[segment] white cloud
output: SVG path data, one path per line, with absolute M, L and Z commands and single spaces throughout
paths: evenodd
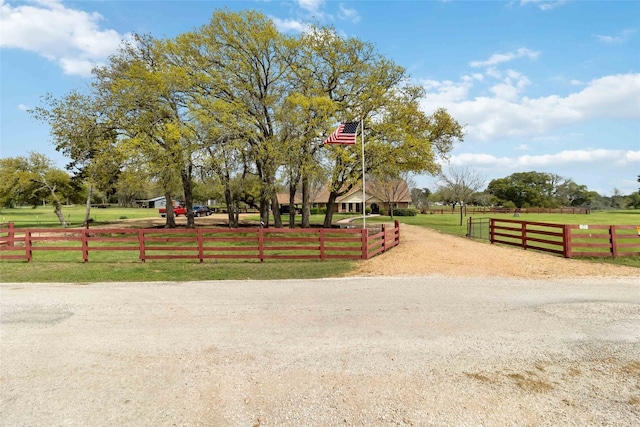
M 99 14 L 65 7 L 59 0 L 40 0 L 17 6 L 13 6 L 4 2 L 0 2 L 0 47 L 5 48 L 21 49 L 34 52 L 58 64 L 66 74 L 88 76 L 92 67 L 101 63 L 116 50 L 124 36 L 113 30 L 99 28 L 103 17 Z
M 437 108 L 438 105 L 444 106 L 463 101 L 468 97 L 470 89 L 473 87 L 473 82 L 478 79 L 472 76 L 463 76 L 460 82 L 455 82 L 448 80 L 442 82 L 434 80 L 426 80 L 419 82 L 424 86 L 427 91 L 427 96 L 428 104 L 434 106 L 433 111 Z
M 496 53 L 492 55 L 489 59 L 482 61 L 472 61 L 469 65 L 474 68 L 481 67 L 491 67 L 505 62 L 509 62 L 513 60 L 525 57 L 531 59 L 535 59 L 539 56 L 540 52 L 533 51 L 529 49 L 522 47 L 513 52 L 503 53 Z
M 521 5 L 525 5 L 530 4 L 536 5 L 539 9 L 544 11 L 551 10 L 566 3 L 566 0 L 521 0 Z
M 355 23 L 359 22 L 360 18 L 359 14 L 358 14 L 357 10 L 350 8 L 346 7 L 344 4 L 340 3 L 339 6 L 339 11 L 338 18 L 344 20 L 348 20 L 354 23 Z
M 514 170 L 520 170 L 550 167 L 554 167 L 571 164 L 597 164 L 603 162 L 611 162 L 620 167 L 624 167 L 636 163 L 640 162 L 640 151 L 632 151 L 600 149 L 594 149 L 592 150 L 568 150 L 553 154 L 531 155 L 524 155 L 516 157 L 499 157 L 488 154 L 481 154 L 465 153 L 451 156 L 449 163 L 457 165 L 464 165 L 484 167 L 496 167 Z
M 279 31 L 285 33 L 290 31 L 297 32 L 305 32 L 309 26 L 307 23 L 301 21 L 290 19 L 282 19 L 272 16 L 270 17 L 276 26 Z
M 298 6 L 307 11 L 312 13 L 316 13 L 316 14 L 320 12 L 320 8 L 324 5 L 325 1 L 326 0 L 297 0 Z
M 428 81 L 423 83 L 427 91 L 427 98 L 422 102 L 423 111 L 430 113 L 441 107 L 445 108 L 461 123 L 467 124 L 468 139 L 485 141 L 497 138 L 520 137 L 534 137 L 560 127 L 599 118 L 640 119 L 640 73 L 606 76 L 589 82 L 579 91 L 563 97 L 557 95 L 535 98 L 519 96 L 520 91 L 530 83 L 526 77 L 520 76 L 515 80 L 511 77 L 506 77 L 499 85 L 494 85 L 491 89 L 494 96 L 480 96 L 472 99 L 468 97 L 474 82 L 464 78 L 457 82 L 445 81 Z
M 612 44 L 617 43 L 622 43 L 626 41 L 632 34 L 636 32 L 636 30 L 623 30 L 614 36 L 604 35 L 598 35 L 596 36 L 598 40 L 605 43 L 610 43 Z
M 507 75 L 502 82 L 491 87 L 490 90 L 497 98 L 505 100 L 516 100 L 518 96 L 530 82 L 528 78 L 517 72 L 509 69 L 506 73 Z
M 22 111 L 26 111 L 30 109 L 27 105 L 24 104 L 20 104 L 17 106 L 18 110 Z

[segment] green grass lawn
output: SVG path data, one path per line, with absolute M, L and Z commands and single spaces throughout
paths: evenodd
M 0 212 L 0 223 L 14 222 L 15 226 L 21 228 L 37 228 L 60 227 L 60 224 L 52 206 L 39 206 L 35 208 L 30 207 L 8 208 L 3 208 Z M 159 218 L 158 209 L 134 208 L 110 207 L 108 208 L 92 208 L 90 214 L 94 226 L 107 223 L 121 219 Z M 81 205 L 74 205 L 72 206 L 63 206 L 62 211 L 68 226 L 76 227 L 82 225 L 85 215 L 85 206 Z
M 265 280 L 308 279 L 340 276 L 353 268 L 353 263 L 344 261 L 267 261 L 263 263 L 255 262 L 207 262 L 201 263 L 180 260 L 144 262 L 92 262 L 87 263 L 77 262 L 56 262 L 36 261 L 29 263 L 22 261 L 5 261 L 1 262 L 0 282 L 63 282 L 80 283 L 122 281 L 182 281 L 205 280 L 237 280 L 258 279 Z

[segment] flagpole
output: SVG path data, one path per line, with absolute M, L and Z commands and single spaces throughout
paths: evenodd
M 362 152 L 362 170 L 363 174 L 362 179 L 362 192 L 363 198 L 362 202 L 363 224 L 363 229 L 366 230 L 366 201 L 365 178 L 365 160 L 364 137 L 364 123 L 362 117 L 361 122 L 361 130 Z

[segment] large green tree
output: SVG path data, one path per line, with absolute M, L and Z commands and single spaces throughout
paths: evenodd
M 269 225 L 269 210 L 273 213 L 275 226 L 282 226 L 276 194 L 279 183 L 284 181 L 288 185 L 291 203 L 300 187 L 303 198 L 303 225 L 308 226 L 313 182 L 327 170 L 330 176 L 330 193 L 325 224 L 330 227 L 335 199 L 361 182 L 364 174 L 384 171 L 396 177 L 408 172 L 436 174 L 439 170 L 437 158 L 446 156 L 455 141 L 462 139 L 464 130 L 445 110 L 439 110 L 429 117 L 419 109 L 425 90 L 407 83 L 409 77 L 404 69 L 379 53 L 372 44 L 341 35 L 333 28 L 315 27 L 298 37 L 289 37 L 279 32 L 271 19 L 255 11 L 233 12 L 224 10 L 215 12 L 209 22 L 201 27 L 173 38 L 159 39 L 146 35 L 137 35 L 110 58 L 107 64 L 94 70 L 95 80 L 91 99 L 77 98 L 93 108 L 98 105 L 104 108 L 109 126 L 108 139 L 101 133 L 83 132 L 83 121 L 68 133 L 86 137 L 68 139 L 69 145 L 59 149 L 82 153 L 82 145 L 104 139 L 114 143 L 122 165 L 132 158 L 143 164 L 148 176 L 161 183 L 169 205 L 175 193 L 175 182 L 180 182 L 187 209 L 188 226 L 194 226 L 192 207 L 195 177 L 198 171 L 203 182 L 212 177 L 219 181 L 229 212 L 229 224 L 235 226 L 240 200 L 253 204 L 254 182 L 258 183 L 257 203 L 263 224 Z M 354 147 L 336 146 L 321 148 L 321 143 L 340 121 L 363 120 L 366 147 L 363 171 L 360 142 Z M 99 160 L 91 153 L 77 157 L 85 162 L 88 171 Z M 167 213 L 167 227 L 176 226 L 170 208 Z M 88 114 L 86 124 L 103 122 Z M 54 105 L 64 105 L 70 96 Z
M 62 227 L 67 226 L 62 210 L 65 201 L 76 201 L 79 193 L 77 187 L 73 185 L 70 175 L 64 171 L 55 167 L 51 159 L 40 153 L 31 152 L 28 157 L 4 158 L 0 159 L 0 200 L 5 205 L 14 205 L 27 203 L 35 207 L 43 203 L 52 205 L 55 213 Z
M 166 41 L 147 36 L 137 35 L 133 40 L 125 43 L 118 53 L 111 57 L 107 65 L 97 68 L 94 72 L 97 78 L 96 87 L 104 102 L 110 106 L 111 118 L 121 133 L 119 141 L 121 151 L 139 153 L 146 162 L 164 184 L 167 206 L 172 206 L 171 184 L 179 177 L 187 209 L 187 227 L 194 227 L 192 191 L 193 180 L 194 154 L 198 149 L 190 121 L 186 94 L 191 88 L 188 69 L 172 64 L 167 58 Z M 167 227 L 176 227 L 172 209 L 167 209 Z
M 94 187 L 102 191 L 109 191 L 115 186 L 120 169 L 120 165 L 114 150 L 117 133 L 107 114 L 107 108 L 97 97 L 73 91 L 63 97 L 58 99 L 48 95 L 44 97 L 43 104 L 30 111 L 35 118 L 49 124 L 52 138 L 56 149 L 71 160 L 67 166 L 68 170 L 72 172 L 76 181 L 82 181 L 86 183 L 85 215 L 84 226 L 88 223 L 90 216 L 91 203 Z
M 192 54 L 201 66 L 199 75 L 209 78 L 203 94 L 223 102 L 221 109 L 234 112 L 234 120 L 241 125 L 241 129 L 227 121 L 220 123 L 223 128 L 230 124 L 232 129 L 244 131 L 239 135 L 246 143 L 246 153 L 255 165 L 255 171 L 261 182 L 259 206 L 262 223 L 269 225 L 269 209 L 271 205 L 276 226 L 281 226 L 276 193 L 276 176 L 285 153 L 284 148 L 289 134 L 277 118 L 283 115 L 284 104 L 291 85 L 289 74 L 291 61 L 289 57 L 295 53 L 284 35 L 279 32 L 272 20 L 255 11 L 237 13 L 226 11 L 219 11 L 214 13 L 210 22 L 196 31 L 193 41 Z M 214 71 L 203 72 L 203 68 Z
M 588 191 L 587 186 L 576 184 L 573 180 L 562 177 L 556 174 L 541 172 L 532 171 L 515 173 L 504 178 L 495 179 L 490 182 L 486 191 L 497 199 L 497 203 L 513 203 L 517 208 L 530 207 L 541 207 L 552 208 L 564 206 L 576 206 L 589 205 L 594 199 L 593 193 Z

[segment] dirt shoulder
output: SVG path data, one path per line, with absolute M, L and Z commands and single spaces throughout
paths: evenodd
M 389 251 L 359 264 L 358 268 L 349 275 L 354 276 L 419 276 L 437 274 L 454 277 L 471 277 L 486 276 L 530 278 L 564 278 L 602 276 L 640 277 L 640 269 L 630 267 L 596 263 L 573 259 L 567 259 L 545 253 L 489 244 L 468 239 L 444 234 L 423 227 L 401 224 L 401 244 Z

